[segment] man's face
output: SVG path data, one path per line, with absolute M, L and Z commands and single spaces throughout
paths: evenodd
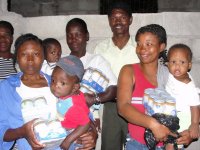
M 131 25 L 132 21 L 132 17 L 129 16 L 124 10 L 120 9 L 113 9 L 111 14 L 108 18 L 109 20 L 109 24 L 114 35 L 114 36 L 116 35 L 123 34 L 121 35 L 128 34 L 129 34 L 129 26 Z

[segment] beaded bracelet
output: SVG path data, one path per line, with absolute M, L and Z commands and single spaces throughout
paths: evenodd
M 101 102 L 100 97 L 96 94 L 98 93 L 94 93 L 94 100 L 96 105 L 100 104 Z

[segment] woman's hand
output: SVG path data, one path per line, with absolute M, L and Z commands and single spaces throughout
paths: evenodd
M 81 136 L 82 137 L 78 138 L 77 143 L 84 145 L 83 146 L 83 147 L 77 149 L 80 150 L 90 150 L 96 146 L 96 142 L 98 135 L 96 131 L 92 130 L 89 131 Z
M 28 122 L 21 127 L 22 132 L 24 136 L 22 137 L 26 138 L 26 139 L 31 146 L 33 150 L 39 150 L 45 147 L 46 146 L 42 144 L 38 142 L 38 141 L 35 136 L 33 129 L 33 124 L 36 119 L 33 120 Z
M 177 135 L 173 133 L 165 126 L 159 123 L 155 120 L 154 119 L 153 127 L 152 125 L 150 129 L 152 130 L 152 131 L 156 140 L 157 141 L 161 141 L 159 142 L 166 141 L 167 139 L 169 134 L 170 135 L 176 137 L 177 137 Z
M 177 144 L 182 145 L 186 145 L 186 146 L 190 144 L 191 143 L 193 139 L 191 138 L 189 130 L 185 130 L 181 132 L 180 135 L 181 137 L 177 139 Z

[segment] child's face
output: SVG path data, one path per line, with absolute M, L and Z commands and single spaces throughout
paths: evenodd
M 186 51 L 185 51 L 180 48 L 176 48 L 178 49 L 173 49 L 170 53 L 168 57 L 168 67 L 169 71 L 177 80 L 181 80 L 187 77 L 188 77 L 187 73 L 190 68 L 191 70 L 191 61 L 189 61 L 188 55 Z
M 160 44 L 159 41 L 158 37 L 155 35 L 149 32 L 147 32 L 140 34 L 138 37 L 137 45 L 136 48 L 136 52 L 138 56 L 138 57 L 140 60 L 140 62 L 145 63 L 149 63 L 153 62 L 158 61 L 159 54 L 163 49 L 164 51 L 165 45 L 166 44 Z
M 43 50 L 41 45 L 32 40 L 31 40 L 24 42 L 19 48 L 17 54 L 17 61 L 21 70 L 24 74 L 31 75 L 33 75 L 39 73 L 44 59 L 44 55 Z
M 13 36 L 11 34 L 10 30 L 4 27 L 1 27 L 0 25 L 0 53 L 10 52 L 10 50 L 13 40 Z
M 68 27 L 66 33 L 66 37 L 67 43 L 69 47 L 72 52 L 81 52 L 86 51 L 86 49 L 87 41 L 89 40 L 89 36 L 88 33 L 85 33 L 81 26 L 77 24 L 78 25 L 72 25 Z
M 47 54 L 46 58 L 47 62 L 51 63 L 56 62 L 60 59 L 61 55 L 61 49 L 60 45 L 53 43 L 55 44 L 52 43 L 51 45 L 50 43 L 47 49 L 47 53 L 46 56 Z
M 60 67 L 55 67 L 55 68 L 52 74 L 51 85 L 51 90 L 53 94 L 57 97 L 62 97 L 71 95 L 75 93 L 79 88 L 79 83 L 75 82 L 77 81 L 76 77 L 72 76 L 70 76 L 63 71 Z

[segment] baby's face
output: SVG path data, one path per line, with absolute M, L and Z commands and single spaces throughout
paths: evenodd
M 47 49 L 47 57 L 46 55 L 47 62 L 51 63 L 55 63 L 56 62 L 60 59 L 61 55 L 61 49 L 60 45 L 53 43 L 55 44 L 52 43 L 51 45 L 50 43 Z
M 72 76 L 70 76 L 64 72 L 61 68 L 56 66 L 52 74 L 51 83 L 51 92 L 57 97 L 63 97 L 67 96 L 72 95 L 75 89 L 76 81 L 76 77 Z
M 191 64 L 192 66 L 190 59 L 189 61 L 188 55 L 185 51 L 178 48 L 170 52 L 169 56 L 168 57 L 168 67 L 169 71 L 175 78 L 179 80 L 183 80 L 184 78 L 188 77 L 187 73 L 191 68 Z

